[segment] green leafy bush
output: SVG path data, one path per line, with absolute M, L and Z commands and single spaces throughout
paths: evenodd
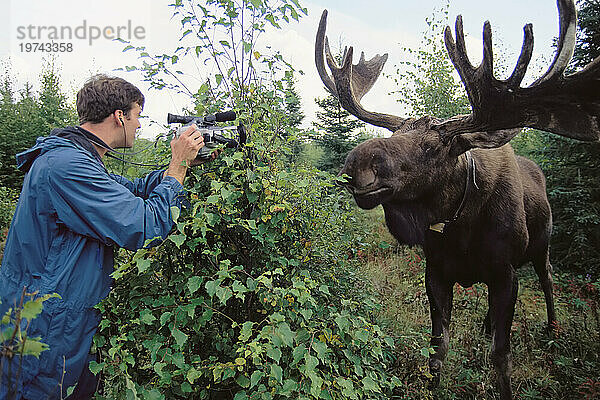
M 196 398 L 272 399 L 281 398 L 388 398 L 397 381 L 388 372 L 392 357 L 393 343 L 374 321 L 376 305 L 361 279 L 348 264 L 348 258 L 362 239 L 352 206 L 334 186 L 332 176 L 312 170 L 295 170 L 284 165 L 267 139 L 244 152 L 223 155 L 212 165 L 193 171 L 188 183 L 192 204 L 177 220 L 176 229 L 160 247 L 125 255 L 115 274 L 117 284 L 109 298 L 99 306 L 105 317 L 95 341 L 102 355 L 101 364 L 92 363 L 93 372 L 103 370 L 106 375 L 106 398 L 124 398 L 128 392 L 143 398 L 187 398 L 192 391 Z
M 30 324 L 32 320 L 38 317 L 42 310 L 43 304 L 46 300 L 60 296 L 57 293 L 38 296 L 38 292 L 28 293 L 24 287 L 22 294 L 18 303 L 8 309 L 4 314 L 0 320 L 0 387 L 4 387 L 7 391 L 8 400 L 16 399 L 16 394 L 20 379 L 23 357 L 32 356 L 39 358 L 40 354 L 49 348 L 47 344 L 43 342 L 41 337 L 30 337 L 27 333 Z M 7 371 L 6 377 L 1 371 Z M 2 381 L 5 379 L 9 381 Z
M 6 237 L 6 231 L 10 225 L 16 204 L 16 200 L 18 196 L 18 192 L 12 189 L 0 186 L 0 241 L 3 241 Z

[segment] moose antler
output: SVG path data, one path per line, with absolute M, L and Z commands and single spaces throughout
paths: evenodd
M 595 141 L 600 139 L 600 58 L 596 59 L 582 70 L 566 77 L 564 73 L 572 56 L 576 40 L 576 12 L 574 0 L 557 0 L 560 29 L 556 56 L 545 74 L 528 87 L 522 89 L 520 86 L 530 61 L 533 49 L 533 32 L 531 23 L 524 26 L 524 39 L 521 53 L 512 75 L 506 80 L 499 80 L 493 77 L 493 60 L 491 27 L 489 21 L 485 22 L 483 31 L 484 53 L 482 63 L 476 68 L 472 66 L 467 56 L 461 15 L 457 17 L 455 29 L 456 35 L 456 43 L 453 38 L 450 27 L 445 28 L 445 43 L 451 60 L 457 70 L 466 89 L 472 108 L 472 114 L 454 117 L 432 126 L 446 142 L 456 135 L 473 132 L 488 132 L 491 137 L 495 131 L 512 128 L 525 127 L 536 128 L 583 141 Z
M 397 131 L 409 120 L 397 116 L 367 111 L 361 106 L 360 101 L 365 94 L 369 91 L 376 81 L 389 55 L 378 55 L 367 61 L 362 53 L 358 64 L 352 64 L 353 52 L 353 46 L 345 50 L 341 67 L 339 67 L 331 54 L 327 37 L 325 36 L 327 16 L 327 10 L 324 10 L 320 21 L 315 44 L 315 61 L 319 75 L 329 92 L 338 98 L 343 108 L 361 120 L 374 125 L 386 128 L 393 132 Z M 324 51 L 333 78 L 326 72 L 323 55 Z

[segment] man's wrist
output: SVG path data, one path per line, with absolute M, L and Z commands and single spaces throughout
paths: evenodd
M 185 160 L 172 160 L 168 168 L 165 173 L 165 176 L 171 176 L 176 179 L 183 185 L 185 177 L 187 172 L 188 166 L 188 162 Z

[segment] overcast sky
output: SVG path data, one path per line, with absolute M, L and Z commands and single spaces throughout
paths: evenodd
M 31 38 L 39 33 L 35 29 L 28 31 L 28 26 L 67 26 L 74 30 L 86 23 L 87 39 L 72 39 L 72 52 L 56 52 L 66 93 L 72 96 L 91 74 L 101 72 L 121 76 L 139 86 L 146 94 L 145 114 L 155 120 L 164 121 L 167 112 L 177 113 L 190 104 L 186 98 L 164 91 L 149 91 L 139 74 L 113 71 L 117 68 L 138 63 L 135 52 L 122 52 L 124 44 L 104 39 L 90 40 L 90 27 L 101 29 L 119 26 L 129 26 L 128 30 L 121 30 L 121 36 L 132 38 L 132 44 L 146 46 L 150 53 L 171 52 L 177 46 L 179 19 L 171 17 L 170 1 L 128 0 L 81 1 L 65 0 L 1 0 L 3 11 L 0 15 L 0 58 L 5 61 L 9 58 L 18 81 L 37 83 L 38 76 L 45 63 L 42 52 L 27 52 L 26 43 L 36 41 Z M 305 74 L 298 76 L 297 88 L 301 96 L 308 123 L 313 118 L 315 109 L 314 98 L 325 96 L 325 91 L 314 66 L 313 45 L 319 17 L 323 9 L 329 9 L 327 33 L 332 44 L 341 42 L 355 47 L 355 60 L 362 50 L 368 59 L 376 54 L 389 53 L 389 59 L 383 71 L 393 75 L 404 47 L 417 48 L 423 31 L 426 30 L 425 18 L 432 15 L 433 10 L 442 6 L 443 0 L 402 1 L 314 0 L 310 2 L 300 0 L 302 5 L 308 8 L 309 15 L 296 22 L 283 26 L 283 30 L 269 32 L 262 36 L 261 46 L 269 45 L 275 49 L 280 49 L 285 58 Z M 556 4 L 555 0 L 506 0 L 500 1 L 464 0 L 450 0 L 450 18 L 452 22 L 458 13 L 463 15 L 467 43 L 472 61 L 477 63 L 481 58 L 481 35 L 483 23 L 487 18 L 492 24 L 495 42 L 502 40 L 502 46 L 511 57 L 511 63 L 515 62 L 521 47 L 524 24 L 533 22 L 535 42 L 534 59 L 541 57 L 551 59 L 553 38 L 557 36 L 558 24 Z M 370 110 L 404 115 L 404 110 L 389 93 L 395 87 L 390 79 L 381 78 L 362 102 L 364 107 Z M 202 82 L 202 74 L 213 72 L 203 70 L 203 65 L 196 65 L 198 73 L 197 82 Z M 144 137 L 156 133 L 156 129 L 145 127 Z

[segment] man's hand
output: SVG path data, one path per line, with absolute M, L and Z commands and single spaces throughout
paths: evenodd
M 197 159 L 194 159 L 190 164 L 191 167 L 201 165 L 207 162 L 212 161 L 218 157 L 222 152 L 222 149 L 215 149 L 211 154 L 210 158 L 208 159 L 201 160 Z
M 171 176 L 177 179 L 182 184 L 183 184 L 188 167 L 192 165 L 199 151 L 204 145 L 204 141 L 202 133 L 198 129 L 196 125 L 192 124 L 189 128 L 180 135 L 171 141 L 172 158 L 168 169 L 166 172 L 166 176 Z

